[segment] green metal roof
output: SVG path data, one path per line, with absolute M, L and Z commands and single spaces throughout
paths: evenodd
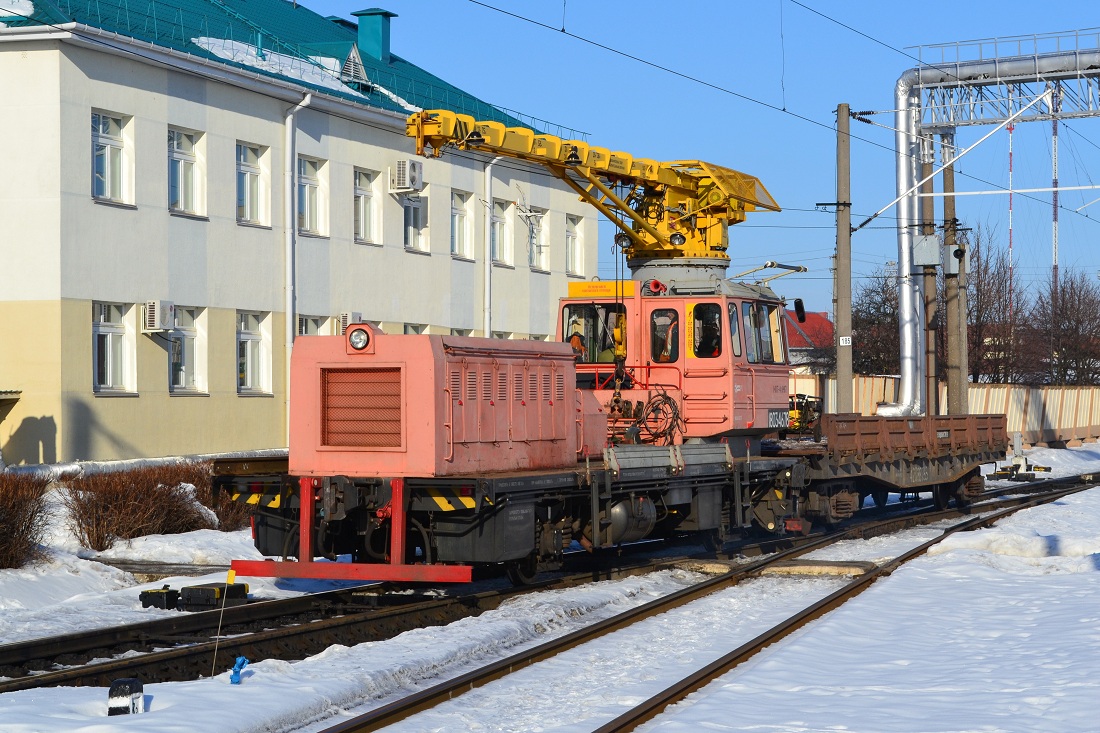
M 6 15 L 0 21 L 9 26 L 55 25 L 74 22 L 269 76 L 285 78 L 308 88 L 380 109 L 407 114 L 410 110 L 393 97 L 423 109 L 441 108 L 513 125 L 532 126 L 391 53 L 389 64 L 363 54 L 357 54 L 370 86 L 338 85 L 339 71 L 356 48 L 358 36 L 355 23 L 339 18 L 325 18 L 297 3 L 284 0 L 32 0 L 36 12 L 29 18 Z M 247 48 L 288 58 L 295 62 L 300 73 L 285 62 L 281 68 L 259 66 L 240 55 L 235 59 L 225 57 L 232 51 Z M 336 59 L 336 70 L 321 71 L 322 66 L 311 58 L 320 56 Z M 216 46 L 225 49 L 220 55 L 213 50 Z M 209 39 L 200 45 L 195 39 Z

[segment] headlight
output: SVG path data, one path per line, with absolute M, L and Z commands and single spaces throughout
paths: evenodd
M 680 246 L 686 243 L 686 237 L 681 233 L 673 233 L 670 237 L 670 241 L 673 245 Z
M 370 341 L 369 332 L 361 328 L 357 328 L 352 330 L 349 336 L 349 342 L 352 348 L 360 351 L 367 347 Z

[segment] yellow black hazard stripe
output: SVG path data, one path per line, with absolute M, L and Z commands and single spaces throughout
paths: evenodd
M 243 499 L 244 503 L 255 506 L 260 506 L 271 509 L 277 509 L 281 507 L 283 498 L 282 492 L 274 495 L 270 494 L 248 493 L 246 499 Z M 240 497 L 245 496 L 244 492 L 238 492 L 231 495 L 231 499 L 235 502 L 242 501 Z
M 476 500 L 471 496 L 465 496 L 461 495 L 455 490 L 445 488 L 427 487 L 424 490 L 439 509 L 443 511 L 452 511 L 462 509 L 472 509 L 476 507 Z

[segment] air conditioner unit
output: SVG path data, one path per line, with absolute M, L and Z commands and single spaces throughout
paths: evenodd
M 339 331 L 342 336 L 346 331 L 350 325 L 362 322 L 362 316 L 360 312 L 343 312 L 338 316 L 339 324 Z
M 390 193 L 402 193 L 417 192 L 423 190 L 423 162 L 415 159 L 402 159 L 397 161 L 396 165 L 390 169 Z
M 174 303 L 166 300 L 150 300 L 145 303 L 142 322 L 142 333 L 154 333 L 172 330 L 174 326 Z

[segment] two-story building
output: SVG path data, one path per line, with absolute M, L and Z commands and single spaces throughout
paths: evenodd
M 377 9 L 354 13 L 359 23 L 318 16 L 303 5 L 282 0 L 149 0 L 0 0 L 0 139 L 6 141 L 0 200 L 0 451 L 8 464 L 202 453 L 286 446 L 289 358 L 297 335 L 339 333 L 348 321 L 374 321 L 389 333 L 433 333 L 525 338 L 552 337 L 557 299 L 570 281 L 596 272 L 596 214 L 569 189 L 535 166 L 453 150 L 441 159 L 417 158 L 405 131 L 405 117 L 418 109 L 445 108 L 514 125 L 539 126 L 516 119 L 390 52 L 391 13 Z

